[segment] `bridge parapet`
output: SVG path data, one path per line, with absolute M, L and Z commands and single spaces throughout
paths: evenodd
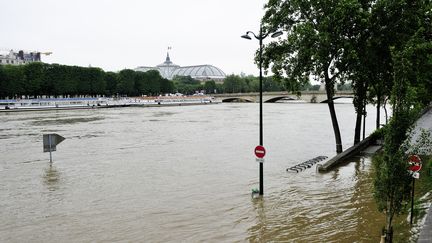
M 293 94 L 286 92 L 263 92 L 263 102 L 269 103 L 273 103 L 283 99 L 284 100 L 300 100 L 311 103 L 324 103 L 327 101 L 327 97 L 326 92 L 318 91 L 304 91 L 297 94 Z M 259 102 L 259 92 L 253 92 L 251 93 L 233 93 L 217 94 L 213 95 L 217 101 L 222 102 Z M 353 98 L 354 96 L 352 91 L 337 91 L 334 96 L 334 99 L 343 98 Z

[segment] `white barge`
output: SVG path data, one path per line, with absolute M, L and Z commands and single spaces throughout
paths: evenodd
M 170 106 L 192 105 L 207 104 L 212 104 L 216 103 L 213 97 L 205 96 L 183 96 L 179 97 L 165 96 L 160 96 L 158 97 L 133 97 L 111 98 L 55 98 L 33 99 L 14 99 L 0 100 L 0 112 L 30 111 L 53 110 L 78 109 L 87 109 L 106 108 L 138 106 L 141 107 Z

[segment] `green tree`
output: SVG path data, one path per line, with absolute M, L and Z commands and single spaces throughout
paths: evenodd
M 118 79 L 117 92 L 123 95 L 130 95 L 137 94 L 137 92 L 135 89 L 135 73 L 133 70 L 129 69 L 125 69 L 120 71 L 118 75 Z
M 0 98 L 5 98 L 7 95 L 6 89 L 7 83 L 6 78 L 6 74 L 4 70 L 3 65 L 0 65 Z
M 393 116 L 385 130 L 384 135 L 385 141 L 382 155 L 375 158 L 374 163 L 375 178 L 374 181 L 374 197 L 378 206 L 378 210 L 386 213 L 386 242 L 392 242 L 392 226 L 394 216 L 402 213 L 409 199 L 411 178 L 407 170 L 407 157 L 402 145 L 407 138 L 407 135 L 414 120 L 415 114 L 412 108 L 413 100 L 409 93 L 410 87 L 406 75 L 406 69 L 402 66 L 406 64 L 406 60 L 398 60 L 394 86 L 392 94 L 392 99 Z
M 430 19 L 425 18 L 424 6 L 427 1 L 417 1 L 415 2 L 402 0 L 398 1 L 381 0 L 379 1 L 361 1 L 362 7 L 362 20 L 360 23 L 360 27 L 363 31 L 358 32 L 358 36 L 355 40 L 355 54 L 353 59 L 354 61 L 350 67 L 355 95 L 354 104 L 357 112 L 357 116 L 355 134 L 355 144 L 359 141 L 360 134 L 361 115 L 366 115 L 364 111 L 367 99 L 367 95 L 369 92 L 369 102 L 376 104 L 377 113 L 376 122 L 376 128 L 380 127 L 380 109 L 382 105 L 386 103 L 386 97 L 390 96 L 390 91 L 393 84 L 393 60 L 390 48 L 394 47 L 399 50 L 411 37 L 419 28 L 423 24 L 427 23 L 426 26 L 430 26 Z
M 40 94 L 41 94 L 41 88 L 43 81 L 45 70 L 47 64 L 45 64 L 38 62 L 34 62 L 23 66 L 26 82 L 25 88 L 26 92 L 27 95 L 31 95 L 36 96 Z
M 206 81 L 204 84 L 204 89 L 207 94 L 210 94 L 215 93 L 216 88 L 216 84 L 214 80 L 209 80 L 211 81 Z
M 175 76 L 173 79 L 173 81 L 175 85 L 177 91 L 184 94 L 194 94 L 195 92 L 203 89 L 202 85 L 201 85 L 199 80 L 194 79 L 190 76 Z
M 351 39 L 355 38 L 355 30 L 361 21 L 361 5 L 356 1 L 347 1 L 313 0 L 309 1 L 299 0 L 286 1 L 282 0 L 270 0 L 266 6 L 266 11 L 263 21 L 266 30 L 284 29 L 288 37 L 277 42 L 273 42 L 266 46 L 264 56 L 264 67 L 269 68 L 271 62 L 273 64 L 272 69 L 276 76 L 286 75 L 287 79 L 296 82 L 307 82 L 311 75 L 321 82 L 325 83 L 329 109 L 336 142 L 336 149 L 338 153 L 342 152 L 342 141 L 333 100 L 335 83 L 346 75 L 353 48 Z
M 116 73 L 112 72 L 106 72 L 104 76 L 105 81 L 106 85 L 106 90 L 105 94 L 109 95 L 110 96 L 115 95 L 117 90 L 118 76 Z
M 88 75 L 90 79 L 90 94 L 94 96 L 97 95 L 101 95 L 105 93 L 106 86 L 106 82 L 104 78 L 104 72 L 102 69 L 93 67 L 89 67 L 91 68 L 88 68 Z
M 216 86 L 216 93 L 225 93 L 224 89 L 224 85 L 220 83 L 217 83 Z
M 77 88 L 77 92 L 82 95 L 87 95 L 91 94 L 92 88 L 92 77 L 91 73 L 89 69 L 84 67 L 78 67 L 76 66 L 71 68 L 73 68 L 73 73 L 72 75 L 69 71 L 70 76 L 65 76 L 65 81 L 68 83 L 72 83 L 72 80 L 74 80 L 74 78 L 77 78 L 77 82 L 76 84 Z
M 173 81 L 177 83 L 179 83 L 191 85 L 196 85 L 200 84 L 200 81 L 195 79 L 190 76 L 175 76 L 174 78 L 173 76 Z
M 153 95 L 157 95 L 161 93 L 161 84 L 162 78 L 159 72 L 155 70 L 151 70 L 146 72 L 146 85 L 148 88 L 148 94 Z
M 245 80 L 240 77 L 241 76 L 235 75 L 230 75 L 226 77 L 223 84 L 224 88 L 224 91 L 227 93 L 234 93 L 247 92 L 248 90 L 248 88 Z
M 3 86 L 1 88 L 7 97 L 20 97 L 25 94 L 25 76 L 23 68 L 21 66 L 7 65 L 3 67 L 4 76 L 3 81 Z
M 171 81 L 167 79 L 163 78 L 161 78 L 160 83 L 160 92 L 163 93 L 173 93 L 175 89 L 174 83 Z
M 141 72 L 139 71 L 135 73 L 135 81 L 134 79 L 135 85 L 135 90 L 137 90 L 138 94 L 142 95 L 144 94 L 146 95 L 150 93 L 150 92 L 147 86 L 146 87 L 146 83 L 147 77 L 146 72 Z
M 273 78 L 274 77 L 270 77 L 266 76 L 268 77 L 263 77 L 263 91 L 269 92 L 274 91 L 280 91 L 284 90 L 284 88 L 278 80 Z
M 392 56 L 393 80 L 391 99 L 393 115 L 384 133 L 385 142 L 382 155 L 374 160 L 375 175 L 374 182 L 374 196 L 380 211 L 386 213 L 386 242 L 392 242 L 392 225 L 393 217 L 403 212 L 409 199 L 411 187 L 411 178 L 407 171 L 407 157 L 411 151 L 416 151 L 412 147 L 406 145 L 412 125 L 420 113 L 421 109 L 432 101 L 432 97 L 426 97 L 421 94 L 430 91 L 427 87 L 432 77 L 430 68 L 432 64 L 432 39 L 430 23 L 432 6 L 430 1 L 382 1 L 384 8 L 398 14 L 398 22 L 400 34 L 399 38 L 406 40 L 390 48 Z M 414 30 L 407 30 L 409 23 L 413 23 Z

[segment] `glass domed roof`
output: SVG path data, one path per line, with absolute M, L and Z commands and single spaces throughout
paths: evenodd
M 214 66 L 210 65 L 195 65 L 197 66 L 192 66 L 180 67 L 173 71 L 172 76 L 172 77 L 177 76 L 190 76 L 196 79 L 222 79 L 226 76 L 224 72 L 220 69 Z
M 173 63 L 170 59 L 168 52 L 165 62 L 155 67 L 147 67 L 143 66 L 135 69 L 137 71 L 141 71 L 145 72 L 151 70 L 158 70 L 163 78 L 171 79 L 176 76 L 190 76 L 195 79 L 202 80 L 208 79 L 223 80 L 226 76 L 224 72 L 220 69 L 214 66 L 210 65 L 202 65 L 188 66 L 182 67 Z

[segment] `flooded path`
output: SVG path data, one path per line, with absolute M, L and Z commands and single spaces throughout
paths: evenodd
M 308 242 L 378 242 L 384 217 L 376 211 L 371 192 L 370 159 L 361 157 L 326 174 L 317 174 L 314 167 L 298 174 L 286 172 L 286 168 L 320 155 L 332 157 L 335 151 L 334 138 L 327 106 L 323 104 L 264 104 L 264 144 L 267 150 L 264 172 L 265 197 L 261 200 L 251 200 L 250 189 L 258 187 L 258 165 L 252 152 L 258 141 L 258 104 L 220 104 L 211 106 L 105 109 L 9 114 L 0 114 L 0 219 L 0 242 L 90 242 L 94 241 L 161 242 L 255 242 L 259 241 Z M 355 116 L 353 106 L 339 103 L 336 107 L 345 149 L 352 144 Z M 48 153 L 42 153 L 42 137 L 43 133 L 58 133 L 66 138 L 53 154 L 54 164 L 50 166 Z M 375 122 L 374 108 L 368 110 L 368 133 L 373 129 Z

